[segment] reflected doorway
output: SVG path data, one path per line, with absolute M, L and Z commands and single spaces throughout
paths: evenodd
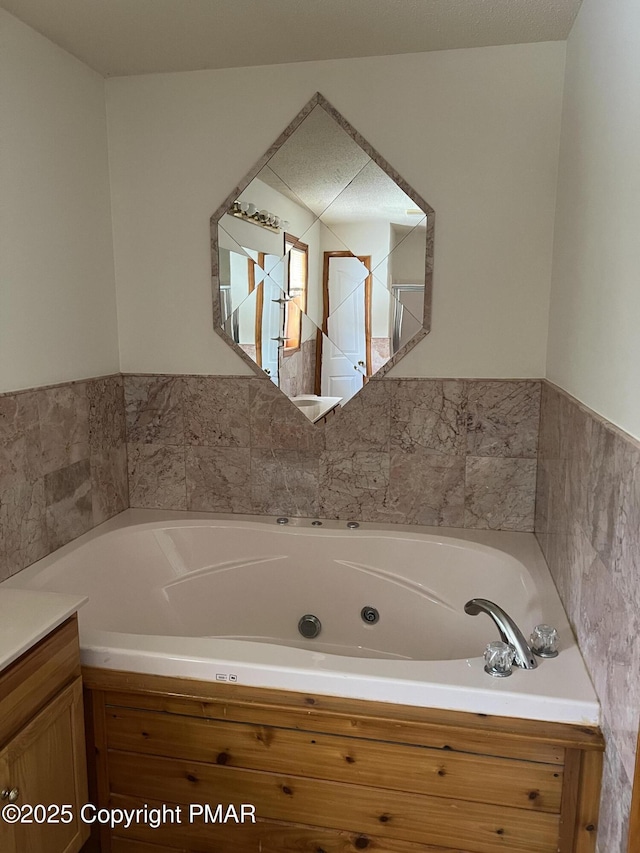
M 368 380 L 372 372 L 371 345 L 371 294 L 372 290 L 371 255 L 355 255 L 348 251 L 324 252 L 323 273 L 323 308 L 322 333 L 317 335 L 315 394 L 342 398 L 345 402 L 357 393 Z

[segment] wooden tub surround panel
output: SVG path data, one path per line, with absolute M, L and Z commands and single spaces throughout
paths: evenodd
M 562 770 L 553 765 L 537 765 L 517 760 L 498 759 L 413 746 L 340 737 L 257 725 L 220 722 L 204 719 L 177 718 L 161 713 L 109 707 L 106 716 L 109 749 L 169 757 L 274 773 L 290 773 L 295 775 L 436 796 L 449 792 L 458 799 L 509 805 L 559 814 L 562 786 Z
M 182 807 L 183 821 L 154 829 L 142 823 L 101 833 L 102 853 L 228 853 L 353 853 L 358 850 L 404 853 L 594 853 L 603 741 L 597 728 L 394 705 L 88 668 L 84 670 L 95 771 L 92 790 L 100 806 L 131 808 L 168 805 Z M 186 821 L 189 803 L 254 804 L 256 824 L 209 824 Z

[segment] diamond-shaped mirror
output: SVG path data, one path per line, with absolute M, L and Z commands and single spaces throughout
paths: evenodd
M 315 423 L 350 400 L 373 375 L 383 375 L 430 330 L 434 212 L 318 92 L 211 218 L 212 272 L 215 329 L 260 374 L 270 379 Z

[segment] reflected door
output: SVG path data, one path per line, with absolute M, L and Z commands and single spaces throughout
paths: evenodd
M 321 390 L 323 396 L 341 397 L 345 401 L 351 398 L 363 385 L 366 367 L 365 300 L 362 262 L 356 257 L 330 256 L 328 260 L 328 302 L 327 335 L 323 347 L 323 357 Z

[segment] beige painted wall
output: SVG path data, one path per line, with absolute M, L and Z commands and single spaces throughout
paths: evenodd
M 640 5 L 637 0 L 585 0 L 568 40 L 550 319 L 548 361 L 548 377 L 602 415 L 640 439 L 640 395 L 637 388 L 640 359 L 640 238 L 638 232 L 638 206 L 640 195 Z
M 394 371 L 395 375 L 434 376 L 538 377 L 544 375 L 565 44 L 545 43 L 409 55 L 109 79 L 106 84 L 121 362 L 123 371 L 186 373 L 246 373 L 248 369 L 211 329 L 208 217 L 315 91 L 320 90 L 437 211 L 433 331 Z
M 119 370 L 103 78 L 4 11 L 0 9 L 0 107 L 2 130 L 0 153 L 0 209 L 1 235 L 0 268 L 0 392 L 115 372 Z

